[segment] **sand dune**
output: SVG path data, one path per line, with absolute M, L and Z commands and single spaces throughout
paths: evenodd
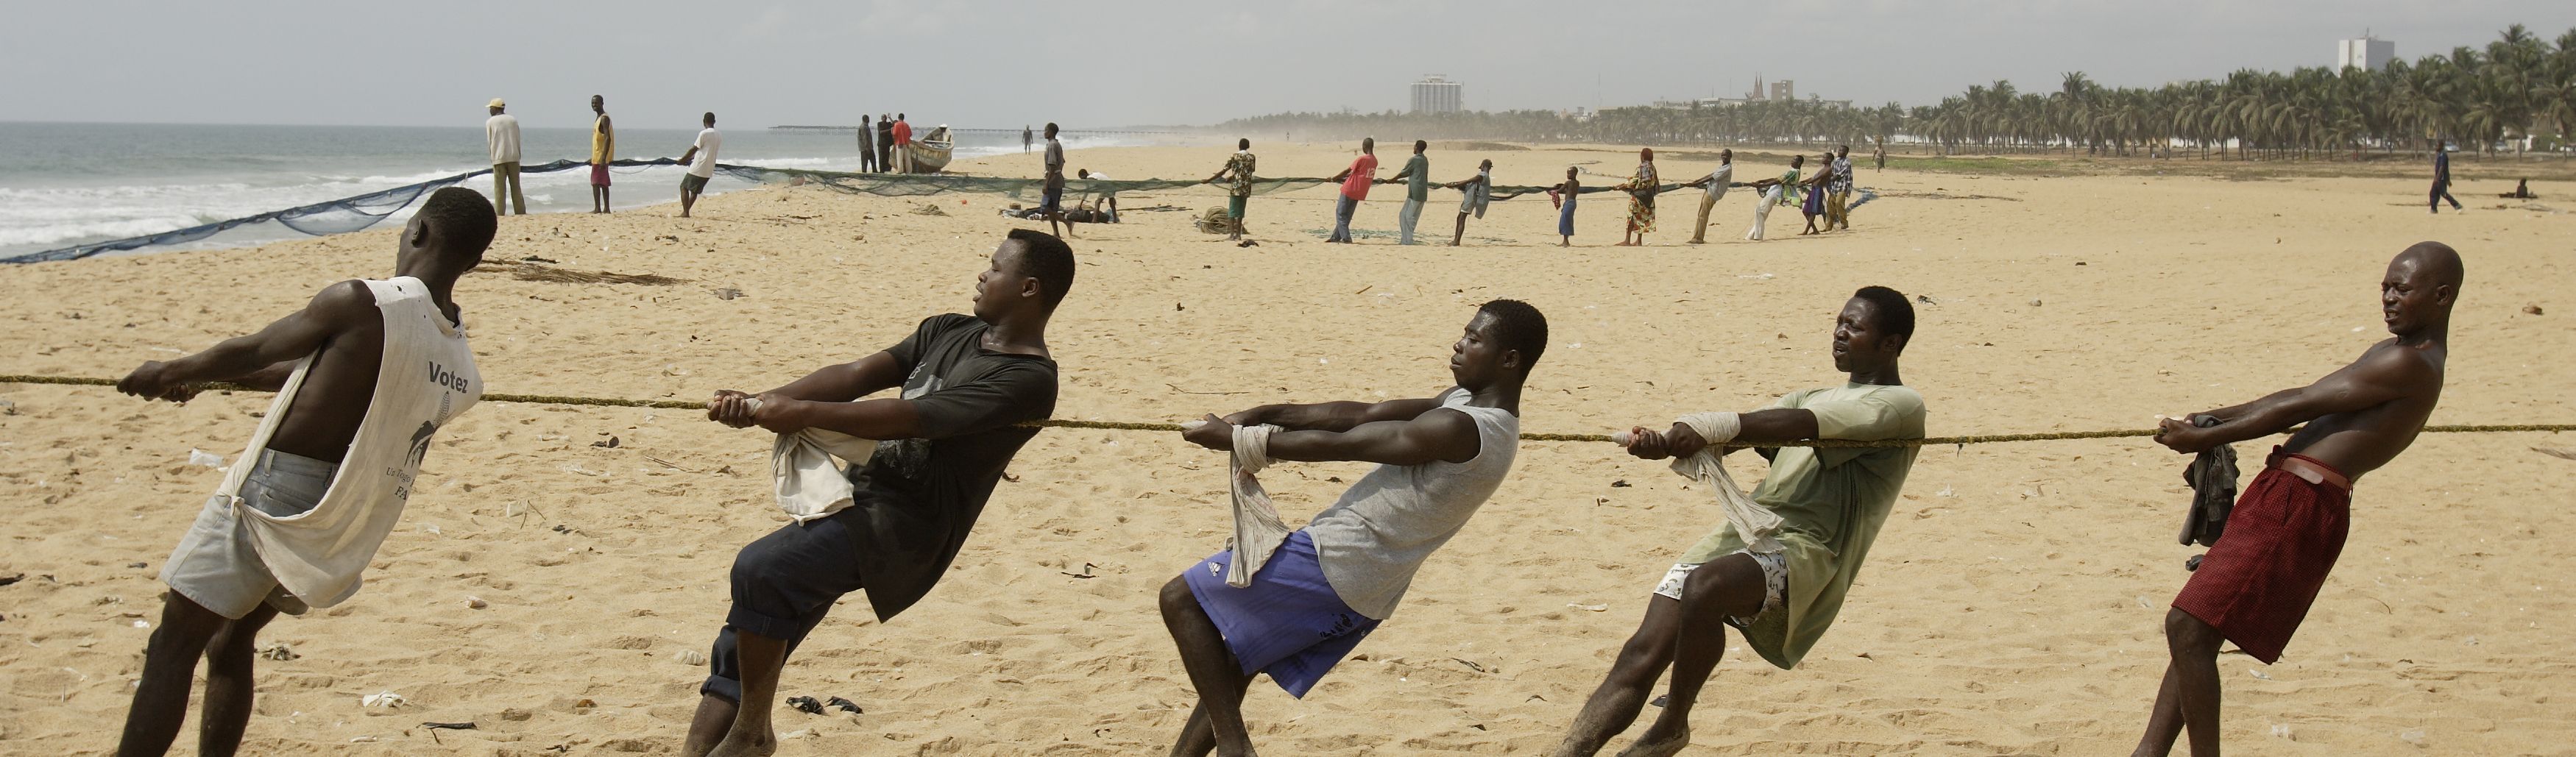
M 1797 239 L 1794 212 L 1773 214 L 1774 242 L 1740 242 L 1752 196 L 1729 194 L 1707 246 L 1681 246 L 1693 200 L 1671 195 L 1653 247 L 1615 249 L 1621 202 L 1587 197 L 1574 250 L 1555 248 L 1554 214 L 1540 197 L 1497 203 L 1462 248 L 1325 245 L 1330 188 L 1253 200 L 1249 249 L 1189 230 L 1187 213 L 1130 212 L 1125 225 L 1080 227 L 1081 278 L 1050 333 L 1064 376 L 1060 418 L 1175 421 L 1263 402 L 1422 396 L 1444 388 L 1443 353 L 1478 301 L 1515 296 L 1548 312 L 1554 337 L 1525 402 L 1527 431 L 1601 432 L 1701 409 L 1749 409 L 1789 390 L 1836 381 L 1826 349 L 1832 314 L 1854 287 L 1881 283 L 1927 299 L 1903 373 L 1928 398 L 1934 434 L 2135 427 L 2313 379 L 2379 339 L 2375 285 L 2388 255 L 2422 238 L 2454 243 L 2470 265 L 2440 423 L 2569 422 L 2576 219 L 2520 205 L 2427 217 L 2414 179 L 2232 181 L 2180 176 L 1977 176 L 1862 169 L 1881 193 L 1843 234 Z M 680 412 L 486 403 L 452 425 L 429 455 L 421 492 L 354 601 L 266 631 L 292 659 L 262 660 L 248 754 L 597 754 L 675 752 L 704 669 L 679 661 L 713 639 L 733 551 L 780 523 L 761 473 L 769 441 Z M 1700 708 L 1696 754 L 2110 754 L 2133 742 L 2163 664 L 2162 607 L 2181 583 L 2182 458 L 2135 439 L 1927 449 L 1838 626 L 1796 672 L 1730 653 Z M 1156 586 L 1225 539 L 1223 459 L 1160 433 L 1053 430 L 1023 450 L 948 579 L 923 603 L 881 628 L 861 605 L 840 608 L 789 665 L 785 693 L 854 699 L 865 715 L 782 713 L 783 754 L 1138 755 L 1165 750 L 1193 697 L 1153 607 Z M 2228 740 L 2264 754 L 2543 754 L 2576 739 L 2576 651 L 2566 643 L 2576 565 L 2576 464 L 2532 448 L 2576 448 L 2576 436 L 2438 434 L 2360 484 L 2345 558 L 2280 666 L 2224 656 Z M 694 220 L 648 212 L 508 217 L 488 259 L 687 279 L 676 285 L 567 285 L 478 272 L 458 288 L 491 391 L 696 400 L 716 388 L 760 389 L 891 344 L 925 315 L 967 309 L 973 276 L 1009 222 L 992 196 L 876 198 L 803 187 L 734 192 L 704 200 Z M 1503 491 L 1419 577 L 1404 608 L 1304 702 L 1259 683 L 1246 709 L 1259 743 L 1278 754 L 1531 753 L 1550 746 L 1636 621 L 1654 578 L 1719 516 L 1678 478 L 1605 445 L 1530 443 Z M 191 448 L 234 458 L 266 397 L 210 395 L 178 408 L 93 389 L 0 384 L 0 576 L 26 575 L 0 593 L 0 754 L 102 753 L 112 748 L 161 590 L 154 574 L 220 473 L 187 462 Z M 390 271 L 392 230 L 254 247 L 0 269 L 4 372 L 107 376 L 258 327 L 332 281 Z M 1435 150 L 1433 176 L 1455 181 L 1492 156 L 1500 184 L 1544 184 L 1573 164 L 1624 175 L 1628 149 L 1546 148 L 1485 154 Z M 1078 150 L 1071 163 L 1125 177 L 1204 177 L 1223 161 L 1223 147 Z M 1289 465 L 1266 477 L 1286 510 L 1319 509 L 1361 465 Z M 1264 175 L 1328 175 L 1346 164 L 1350 145 L 1260 145 Z M 1360 212 L 1361 228 L 1391 232 L 1402 189 L 1382 186 Z M 1223 199 L 1202 189 L 1121 199 L 1202 209 Z M 1445 240 L 1457 194 L 1442 190 L 1422 223 Z M 965 168 L 1026 176 L 1037 161 L 1013 155 Z M 389 690 L 409 699 L 400 709 L 361 707 L 360 697 Z M 1667 158 L 1667 180 L 1695 177 L 1708 162 Z M 475 721 L 473 731 L 424 731 L 422 721 Z M 1746 161 L 1739 179 L 1777 173 L 1774 162 Z

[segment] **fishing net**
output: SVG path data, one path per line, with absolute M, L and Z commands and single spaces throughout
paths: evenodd
M 198 241 L 236 227 L 273 222 L 302 233 L 319 236 L 360 231 L 407 207 L 423 195 L 491 172 L 482 169 L 356 196 L 169 231 L 0 258 L 0 265 L 81 259 L 105 253 Z M 1040 200 L 1044 179 L 936 174 L 857 173 L 725 164 L 716 164 L 716 169 L 729 177 L 753 183 L 798 183 L 821 186 L 846 193 L 896 197 L 921 196 L 956 192 L 1001 195 L 1024 201 Z M 1067 179 L 1064 190 L 1070 198 L 1106 193 L 1173 191 L 1215 185 L 1204 180 L 1129 180 Z M 1337 183 L 1324 177 L 1255 178 L 1251 194 L 1263 195 L 1302 190 Z M 1552 187 L 1496 185 L 1489 190 L 1491 202 L 1547 192 Z M 584 161 L 560 160 L 521 168 L 524 175 L 588 168 Z M 628 159 L 613 161 L 612 168 L 640 169 L 680 165 L 674 158 Z M 1614 186 L 1580 187 L 1580 194 L 1629 193 Z M 1857 208 L 1878 196 L 1873 190 L 1861 189 L 1849 207 Z M 1656 194 L 1696 188 L 1677 183 L 1657 185 Z

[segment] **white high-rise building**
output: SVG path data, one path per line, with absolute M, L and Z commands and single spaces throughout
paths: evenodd
M 2370 71 L 2384 70 L 2395 57 L 2395 45 L 2393 41 L 2374 38 L 2366 34 L 2361 38 L 2338 40 L 2336 59 L 2332 67 L 2336 72 L 2346 68 L 2358 68 Z
M 1416 113 L 1454 113 L 1462 111 L 1462 83 L 1448 81 L 1443 74 L 1429 74 L 1411 85 L 1411 112 Z

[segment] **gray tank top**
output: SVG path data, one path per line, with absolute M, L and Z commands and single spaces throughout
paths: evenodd
M 1505 409 L 1467 406 L 1470 395 L 1462 388 L 1443 395 L 1441 408 L 1465 413 L 1477 424 L 1480 446 L 1477 456 L 1464 463 L 1437 461 L 1411 466 L 1380 465 L 1355 483 L 1335 504 L 1317 515 L 1304 530 L 1314 545 L 1325 578 L 1346 605 L 1369 618 L 1383 620 L 1392 614 L 1423 561 L 1456 534 L 1502 483 L 1516 456 L 1519 419 Z

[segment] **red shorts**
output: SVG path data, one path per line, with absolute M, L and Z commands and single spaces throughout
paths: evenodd
M 2171 606 L 2209 624 L 2251 656 L 2267 664 L 2277 662 L 2294 631 L 2304 619 L 2345 542 L 2348 531 L 2350 491 L 2328 483 L 2312 483 L 2277 467 L 2266 467 L 2244 491 L 2231 514 L 2223 537 L 2212 547 Z M 2333 470 L 2312 458 L 2276 450 L 2271 463 L 2294 456 Z
M 591 169 L 590 182 L 591 186 L 606 187 L 611 185 L 609 166 L 602 164 L 592 164 Z

